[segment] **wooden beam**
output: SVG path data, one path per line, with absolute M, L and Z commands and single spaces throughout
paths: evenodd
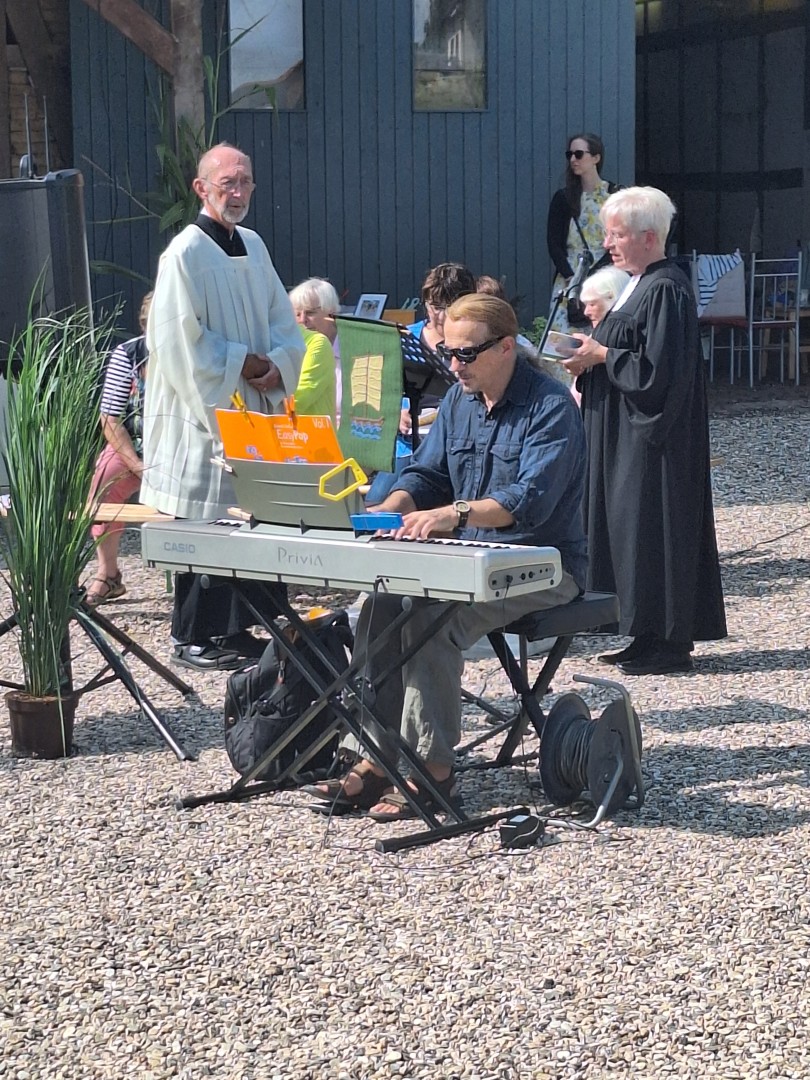
M 11 176 L 10 115 L 9 86 L 9 75 L 7 57 L 6 34 L 6 0 L 0 0 L 0 28 L 2 35 L 0 42 L 0 178 L 4 179 Z
M 205 122 L 205 102 L 203 88 L 202 0 L 171 0 L 171 24 L 173 33 L 178 45 L 176 55 L 177 60 L 172 89 L 175 118 L 185 117 L 195 131 L 200 130 Z
M 134 0 L 84 0 L 85 3 L 103 19 L 112 25 L 170 77 L 174 76 L 177 64 L 177 39 Z
M 31 0 L 5 0 L 6 14 L 15 37 L 38 99 L 47 98 L 49 126 L 63 160 L 68 164 L 72 158 L 72 115 L 69 71 L 66 65 L 61 63 L 38 3 Z

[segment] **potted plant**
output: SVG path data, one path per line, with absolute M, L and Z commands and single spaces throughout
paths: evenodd
M 89 533 L 96 507 L 88 499 L 95 460 L 100 447 L 99 398 L 103 366 L 111 335 L 109 321 L 96 329 L 86 309 L 40 318 L 32 318 L 10 345 L 10 371 L 5 436 L 1 450 L 10 492 L 0 522 L 0 553 L 5 567 L 1 571 L 11 591 L 16 640 L 23 672 L 23 685 L 6 694 L 12 733 L 12 751 L 25 756 L 56 757 L 70 754 L 76 701 L 70 664 L 69 623 L 82 594 L 78 584 L 94 549 Z

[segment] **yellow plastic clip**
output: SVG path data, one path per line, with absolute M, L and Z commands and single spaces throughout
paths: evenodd
M 235 408 L 243 414 L 253 426 L 253 422 L 245 403 L 239 391 L 237 389 L 231 396 L 231 402 Z
M 284 406 L 286 415 L 288 416 L 294 429 L 296 428 L 297 420 L 295 408 L 295 399 L 294 395 L 291 395 L 284 399 Z
M 367 477 L 354 458 L 348 458 L 320 476 L 318 491 L 320 496 L 329 501 L 339 501 L 353 492 L 367 482 Z M 354 477 L 354 482 L 350 484 L 337 493 L 332 493 L 326 490 L 326 482 L 347 469 L 351 470 Z

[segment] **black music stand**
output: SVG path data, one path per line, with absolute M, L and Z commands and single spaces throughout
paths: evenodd
M 575 273 L 567 285 L 562 285 L 553 298 L 553 303 L 538 346 L 538 354 L 542 356 L 551 327 L 563 300 L 567 301 L 571 292 L 582 285 L 593 265 L 593 254 L 587 250 L 580 253 L 578 257 L 579 264 Z
M 455 375 L 405 326 L 397 324 L 401 337 L 403 368 L 403 394 L 408 397 L 411 420 L 412 449 L 416 449 L 419 443 L 419 415 L 422 399 L 426 394 L 442 398 L 450 387 L 457 381 Z
M 62 654 L 71 690 L 80 695 L 90 692 L 116 680 L 120 681 L 158 734 L 179 760 L 195 761 L 195 757 L 178 742 L 166 722 L 136 681 L 124 660 L 126 654 L 131 654 L 185 697 L 195 694 L 194 689 L 97 610 L 86 603 L 83 590 L 77 590 L 71 618 L 84 632 L 106 663 L 98 672 L 77 690 L 73 685 L 72 667 L 68 642 Z M 19 622 L 15 613 L 0 623 L 0 638 L 11 631 Z M 0 685 L 16 690 L 24 690 L 24 685 L 0 678 Z M 105 638 L 105 634 L 123 647 L 119 654 Z
M 281 615 L 288 620 L 333 678 L 327 683 L 294 647 L 275 620 L 266 620 L 240 589 L 239 578 L 233 584 L 258 622 L 268 630 L 283 655 L 293 662 L 318 695 L 297 721 L 271 746 L 254 766 L 228 789 L 199 796 L 188 796 L 177 800 L 177 809 L 191 809 L 205 804 L 241 801 L 276 790 L 295 780 L 309 760 L 330 740 L 339 727 L 346 727 L 363 746 L 365 751 L 404 795 L 411 807 L 427 826 L 424 832 L 376 841 L 376 851 L 391 852 L 423 845 L 454 836 L 483 830 L 510 815 L 513 810 L 471 819 L 436 787 L 421 758 L 395 733 L 398 753 L 407 763 L 410 775 L 416 779 L 421 790 L 416 792 L 410 789 L 394 755 L 388 754 L 385 744 L 390 735 L 372 709 L 376 688 L 397 672 L 405 662 L 429 642 L 434 633 L 449 619 L 460 602 L 449 601 L 441 607 L 433 624 L 402 654 L 396 654 L 371 684 L 362 674 L 367 662 L 388 647 L 390 638 L 410 616 L 409 598 L 404 599 L 402 612 L 383 634 L 355 649 L 348 667 L 340 673 L 321 648 L 306 621 L 301 619 L 285 597 L 272 596 Z M 272 782 L 255 779 L 311 722 L 328 705 L 333 710 L 334 719 L 305 751 Z M 435 808 L 453 818 L 452 823 L 440 825 Z

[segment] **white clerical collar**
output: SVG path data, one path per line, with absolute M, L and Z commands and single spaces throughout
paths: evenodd
M 632 276 L 621 294 L 611 310 L 615 311 L 620 309 L 626 302 L 637 286 L 641 278 L 640 274 Z

